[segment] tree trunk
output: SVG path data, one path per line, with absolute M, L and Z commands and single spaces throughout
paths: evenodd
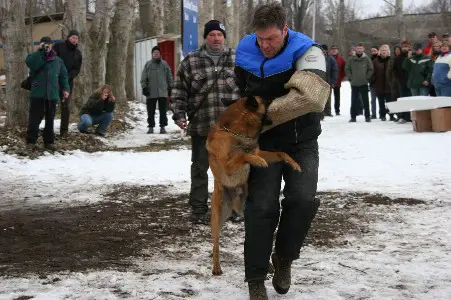
M 346 43 L 345 38 L 345 5 L 344 0 L 340 0 L 339 5 L 339 10 L 338 39 L 338 44 L 341 54 L 341 56 L 346 57 L 347 57 Z
M 108 46 L 107 71 L 106 74 L 106 82 L 113 86 L 113 94 L 115 94 L 117 103 L 122 104 L 126 104 L 126 93 L 125 89 L 126 75 L 126 70 L 123 65 L 126 63 L 131 29 L 133 25 L 134 11 L 135 6 L 134 4 L 135 0 L 117 0 L 115 14 L 112 21 L 111 28 L 111 37 Z
M 290 28 L 293 28 L 293 0 L 282 0 L 282 5 L 287 11 L 287 23 Z
M 400 40 L 405 40 L 406 38 L 405 27 L 404 22 L 403 5 L 403 1 L 401 0 L 396 0 L 396 12 L 398 24 L 398 36 Z
M 199 38 L 198 42 L 199 46 L 203 44 L 204 42 L 203 34 L 204 32 L 204 24 L 213 19 L 214 19 L 214 10 L 215 4 L 213 0 L 202 0 L 197 2 L 199 3 L 198 10 L 198 15 L 199 20 L 198 34 Z
M 165 25 L 164 32 L 167 33 L 180 33 L 180 22 L 181 10 L 180 12 L 181 5 L 180 7 L 181 1 L 179 0 L 166 0 L 167 3 L 164 11 L 165 21 Z
M 161 5 L 160 1 L 139 0 L 139 9 L 141 24 L 145 37 L 151 37 L 164 34 L 164 5 Z M 120 2 L 120 0 L 117 1 Z
M 253 30 L 251 27 L 254 11 L 254 0 L 248 0 L 247 5 L 247 16 L 248 16 L 245 28 L 245 32 L 248 34 L 250 34 Z
M 91 66 L 91 61 L 92 57 L 89 52 L 89 46 L 91 42 L 86 26 L 86 0 L 73 0 L 65 2 L 65 13 L 64 22 L 65 28 L 63 35 L 65 39 L 69 30 L 75 29 L 80 33 L 78 48 L 81 52 L 83 57 L 83 61 L 79 75 L 74 80 L 74 85 L 72 93 L 71 110 L 73 112 L 79 110 L 92 92 L 91 83 L 92 85 Z M 97 55 L 93 57 L 97 57 Z
M 27 70 L 24 60 L 27 54 L 27 46 L 28 42 L 27 31 L 25 24 L 25 18 L 26 0 L 6 0 L 0 3 L 5 13 L 3 20 L 2 37 L 4 45 L 4 56 L 6 76 L 6 108 L 7 112 L 6 119 L 6 127 L 26 126 L 28 117 L 28 100 L 25 99 L 26 93 L 20 86 L 21 82 L 26 78 Z
M 300 0 L 294 7 L 294 26 L 295 30 L 299 32 L 303 32 L 303 21 L 306 16 L 308 8 L 310 7 L 312 0 Z
M 135 100 L 134 76 L 134 51 L 136 31 L 137 24 L 136 20 L 134 21 L 133 22 L 132 27 L 130 33 L 128 47 L 127 51 L 126 72 L 126 86 L 125 86 L 127 101 L 131 101 Z
M 111 17 L 111 11 L 113 7 L 112 0 L 97 0 L 96 3 L 95 14 L 89 32 L 91 42 L 89 48 L 90 57 L 95 58 L 91 60 L 92 81 L 89 89 L 94 90 L 105 83 L 106 55 L 107 57 L 107 43 L 110 36 L 109 30 Z

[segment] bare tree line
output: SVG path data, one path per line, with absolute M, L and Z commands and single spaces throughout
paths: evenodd
M 26 125 L 27 107 L 27 93 L 20 88 L 20 82 L 27 76 L 27 69 L 23 61 L 28 53 L 33 50 L 32 35 L 34 17 L 46 16 L 63 28 L 63 39 L 72 27 L 80 32 L 80 49 L 83 54 L 83 65 L 81 73 L 76 80 L 73 96 L 74 110 L 78 110 L 94 88 L 106 82 L 111 83 L 120 104 L 126 105 L 127 101 L 135 99 L 133 85 L 133 50 L 136 33 L 142 38 L 153 37 L 168 33 L 180 34 L 181 14 L 182 9 L 180 0 L 21 0 L 0 0 L 0 38 L 4 45 L 5 68 L 7 75 L 7 85 L 6 102 L 8 126 L 22 126 Z M 199 42 L 203 43 L 203 24 L 212 19 L 220 20 L 226 25 L 228 45 L 235 47 L 241 38 L 251 31 L 250 24 L 253 13 L 256 7 L 272 0 L 198 0 L 199 12 Z M 338 44 L 342 50 L 346 48 L 346 39 L 345 24 L 361 18 L 365 15 L 360 11 L 356 0 L 317 0 L 316 21 L 316 41 Z M 411 12 L 443 12 L 451 10 L 451 0 L 434 0 L 420 8 L 406 8 L 402 6 L 403 0 L 384 0 L 385 4 L 380 15 L 397 15 L 397 34 L 401 39 L 405 33 L 402 15 Z M 312 31 L 312 8 L 313 0 L 278 0 L 286 8 L 288 15 L 287 24 L 293 29 L 310 35 Z M 64 21 L 55 21 L 52 16 L 64 13 Z

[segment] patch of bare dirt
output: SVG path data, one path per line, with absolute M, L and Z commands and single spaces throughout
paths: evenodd
M 115 120 L 110 127 L 108 133 L 108 137 L 105 139 L 92 134 L 84 134 L 72 131 L 68 137 L 55 136 L 55 144 L 57 148 L 56 153 L 63 154 L 68 151 L 79 150 L 90 153 L 102 151 L 117 151 L 124 152 L 128 151 L 139 152 L 155 152 L 165 150 L 174 150 L 189 147 L 191 147 L 190 139 L 179 139 L 157 140 L 141 147 L 117 148 L 106 144 L 108 138 L 124 131 L 129 126 Z M 7 129 L 0 126 L 0 152 L 2 148 L 5 153 L 12 155 L 14 154 L 23 157 L 34 159 L 44 155 L 48 150 L 44 149 L 42 138 L 38 139 L 37 145 L 36 149 L 30 151 L 26 149 L 26 130 L 13 129 Z
M 210 241 L 210 231 L 208 226 L 193 226 L 189 220 L 188 194 L 171 194 L 172 186 L 119 186 L 111 186 L 111 191 L 103 195 L 103 200 L 95 204 L 72 207 L 58 207 L 46 205 L 31 208 L 11 210 L 0 212 L 0 276 L 22 276 L 29 273 L 40 274 L 45 278 L 48 274 L 61 271 L 71 271 L 75 272 L 96 269 L 130 270 L 134 258 L 150 257 L 156 254 L 172 259 L 189 259 L 200 244 Z M 347 244 L 346 236 L 358 236 L 368 232 L 372 217 L 368 212 L 367 194 L 318 193 L 322 203 L 306 242 L 316 247 L 335 247 Z M 243 224 L 234 224 L 227 222 L 222 235 L 223 250 L 222 257 L 225 262 L 238 260 L 230 249 L 240 249 L 244 241 L 244 231 Z M 393 205 L 403 205 L 403 201 L 394 200 Z M 374 202 L 378 196 L 372 195 Z

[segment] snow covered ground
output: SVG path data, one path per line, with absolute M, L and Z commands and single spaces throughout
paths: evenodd
M 379 193 L 391 197 L 412 198 L 426 200 L 425 204 L 410 206 L 375 206 L 364 208 L 372 218 L 367 235 L 345 237 L 351 242 L 347 245 L 331 247 L 305 247 L 294 265 L 293 289 L 285 296 L 276 295 L 268 283 L 271 299 L 451 299 L 451 142 L 451 133 L 414 133 L 411 124 L 399 124 L 377 120 L 366 124 L 360 116 L 357 123 L 349 123 L 350 86 L 346 83 L 342 89 L 342 116 L 328 118 L 322 123 L 323 132 L 320 138 L 320 166 L 319 191 Z M 157 152 L 99 152 L 91 154 L 75 151 L 68 155 L 49 155 L 33 160 L 22 159 L 0 153 L 0 210 L 8 210 L 16 208 L 38 207 L 44 204 L 73 205 L 93 204 L 103 200 L 101 195 L 109 185 L 117 184 L 130 185 L 173 185 L 172 193 L 188 193 L 189 186 L 190 150 L 172 150 Z M 242 236 L 238 236 L 230 245 L 224 245 L 223 250 L 234 258 L 228 264 L 222 277 L 210 277 L 210 242 L 206 240 L 200 243 L 191 257 L 175 259 L 156 252 L 156 259 L 134 258 L 136 267 L 127 271 L 105 270 L 52 274 L 60 280 L 50 283 L 34 274 L 20 278 L 0 277 L 0 299 L 15 299 L 22 295 L 32 296 L 36 299 L 206 299 L 247 299 L 247 288 L 243 281 L 244 273 L 242 262 Z M 120 137 L 111 138 L 110 143 L 118 147 L 140 147 L 158 139 L 162 142 L 182 137 L 170 118 L 169 135 L 147 135 L 145 106 L 137 103 L 134 107 L 139 118 L 134 129 Z

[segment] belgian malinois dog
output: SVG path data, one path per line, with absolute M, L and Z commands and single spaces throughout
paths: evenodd
M 283 152 L 260 151 L 258 141 L 263 126 L 268 121 L 266 113 L 268 105 L 262 98 L 249 96 L 238 100 L 227 108 L 221 115 L 217 123 L 213 125 L 209 132 L 206 145 L 209 155 L 209 164 L 214 177 L 214 191 L 212 197 L 211 229 L 213 242 L 213 275 L 221 275 L 222 271 L 220 266 L 219 249 L 219 240 L 221 228 L 233 211 L 243 216 L 244 204 L 247 195 L 247 182 L 251 166 L 267 168 L 269 163 L 284 162 L 290 165 L 296 170 L 301 171 L 300 166 L 287 154 Z

